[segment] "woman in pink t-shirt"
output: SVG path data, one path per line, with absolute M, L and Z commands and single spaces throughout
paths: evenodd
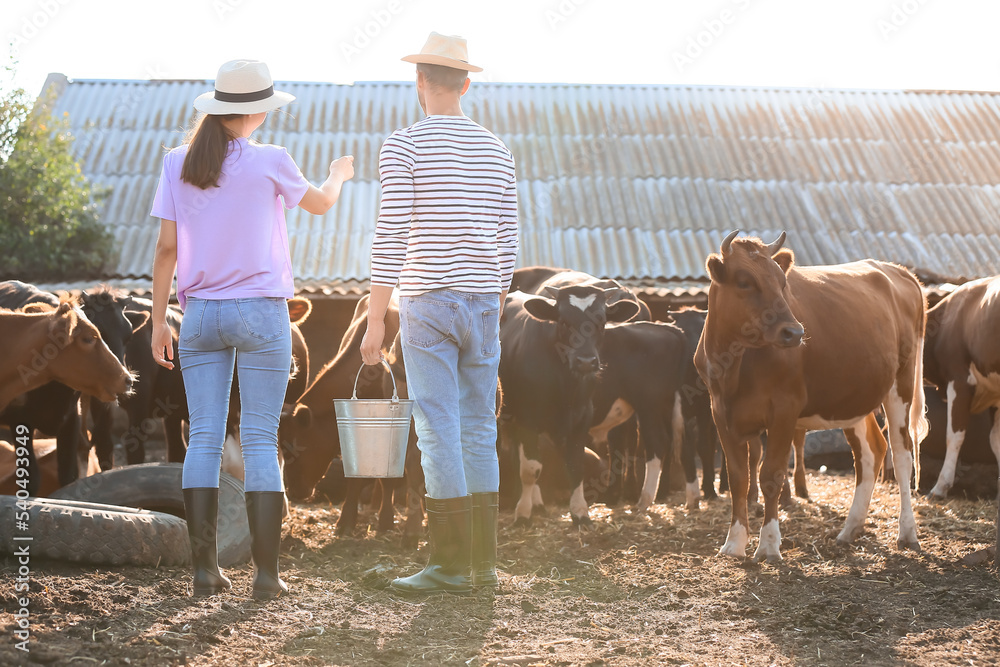
M 270 599 L 289 590 L 277 573 L 283 502 L 283 486 L 277 459 L 277 429 L 291 364 L 291 339 L 286 299 L 294 295 L 284 211 L 298 206 L 318 216 L 327 212 L 338 199 L 343 183 L 354 175 L 352 155 L 332 161 L 328 178 L 319 188 L 308 183 L 284 148 L 248 140 L 270 112 L 295 99 L 291 94 L 275 91 L 267 66 L 259 61 L 237 60 L 220 67 L 214 90 L 198 97 L 193 106 L 202 113 L 184 144 L 166 154 L 151 214 L 162 219 L 153 268 L 152 353 L 158 364 L 172 369 L 172 340 L 165 314 L 175 271 L 178 299 L 184 313 L 179 339 L 179 354 L 190 416 L 190 432 L 182 483 L 194 568 L 193 595 L 213 595 L 232 587 L 218 567 L 217 528 L 219 475 L 234 365 L 238 373 L 241 406 L 240 435 L 245 467 L 245 494 L 254 566 L 253 598 Z

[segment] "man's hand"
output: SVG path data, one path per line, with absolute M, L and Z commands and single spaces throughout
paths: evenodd
M 369 365 L 375 365 L 381 363 L 382 357 L 383 359 L 381 350 L 384 342 L 385 332 L 384 321 L 373 321 L 370 319 L 361 344 L 361 353 L 364 364 Z
M 174 364 L 169 360 L 173 359 L 173 348 L 172 331 L 170 327 L 165 321 L 161 323 L 153 325 L 151 333 L 151 345 L 152 355 L 157 364 L 169 369 L 174 369 Z

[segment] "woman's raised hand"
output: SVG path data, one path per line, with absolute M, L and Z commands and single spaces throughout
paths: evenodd
M 331 176 L 339 176 L 343 182 L 349 180 L 354 176 L 354 155 L 349 155 L 338 158 L 330 163 L 330 172 Z

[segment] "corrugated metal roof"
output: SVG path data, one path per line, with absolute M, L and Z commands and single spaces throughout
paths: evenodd
M 959 280 L 998 273 L 1000 246 L 1000 98 L 996 94 L 698 87 L 475 83 L 462 104 L 467 114 L 502 137 L 517 159 L 522 265 L 553 264 L 645 284 L 705 280 L 704 260 L 735 227 L 770 239 L 785 229 L 801 264 L 828 264 L 872 257 L 900 262 L 927 274 Z M 299 98 L 286 112 L 272 113 L 256 138 L 286 146 L 311 182 L 322 182 L 331 159 L 348 152 L 356 157 L 356 175 L 328 215 L 316 217 L 297 209 L 287 214 L 293 269 L 301 287 L 346 294 L 366 289 L 368 253 L 378 206 L 377 154 L 387 134 L 422 118 L 411 83 L 362 83 L 347 85 L 279 81 L 276 85 Z M 83 172 L 96 183 L 113 188 L 102 214 L 122 248 L 115 277 L 149 280 L 158 224 L 148 216 L 164 147 L 178 145 L 192 114 L 191 100 L 212 85 L 205 81 L 68 80 L 53 74 L 56 114 L 68 112 Z

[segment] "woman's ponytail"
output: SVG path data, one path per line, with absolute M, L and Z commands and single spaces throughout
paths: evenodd
M 185 141 L 189 146 L 181 169 L 181 180 L 203 189 L 217 187 L 224 161 L 229 151 L 229 142 L 236 138 L 227 128 L 223 121 L 239 118 L 239 114 L 221 115 L 210 115 L 204 114 L 196 120 Z

